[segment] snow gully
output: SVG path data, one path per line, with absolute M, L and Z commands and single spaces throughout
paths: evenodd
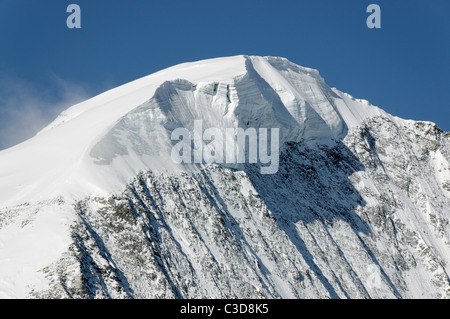
M 250 127 L 245 130 L 242 128 L 225 128 L 210 127 L 203 131 L 203 122 L 200 120 L 194 120 L 194 127 L 192 136 L 187 128 L 177 128 L 171 133 L 171 141 L 180 141 L 172 147 L 171 157 L 174 162 L 178 164 L 204 163 L 231 164 L 253 163 L 270 164 L 265 166 L 261 166 L 261 174 L 273 174 L 277 173 L 279 166 L 279 128 L 270 128 L 271 133 L 269 138 L 267 128 L 260 128 L 258 129 Z

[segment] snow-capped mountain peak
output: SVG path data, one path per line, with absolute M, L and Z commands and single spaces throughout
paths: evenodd
M 90 194 L 103 195 L 121 190 L 126 183 L 141 170 L 150 169 L 156 172 L 191 169 L 175 165 L 169 158 L 172 145 L 170 138 L 171 131 L 178 126 L 192 129 L 195 120 L 203 120 L 204 127 L 233 128 L 280 128 L 280 142 L 330 138 L 343 138 L 349 126 L 358 125 L 367 117 L 383 114 L 379 109 L 359 102 L 329 88 L 316 70 L 298 66 L 284 58 L 247 56 L 235 56 L 181 64 L 118 87 L 72 107 L 65 111 L 52 123 L 31 139 L 10 149 L 0 152 L 0 201 L 3 205 L 48 198 L 60 195 L 78 199 Z
M 390 115 L 366 101 L 327 86 L 318 71 L 300 66 L 279 57 L 236 56 L 181 64 L 126 84 L 67 109 L 52 123 L 28 141 L 0 152 L 0 298 L 387 298 L 450 297 L 450 215 L 450 135 L 429 122 L 408 121 Z M 208 164 L 204 157 L 204 149 L 215 155 L 220 154 L 220 145 L 230 140 L 224 132 L 247 133 L 259 161 L 251 162 L 252 149 L 248 149 L 248 162 L 227 162 Z M 199 162 L 176 161 L 173 155 L 179 145 L 183 155 L 202 155 Z M 276 155 L 276 169 L 267 174 L 261 169 L 269 154 L 269 144 L 272 155 Z M 216 141 L 197 145 L 198 136 Z

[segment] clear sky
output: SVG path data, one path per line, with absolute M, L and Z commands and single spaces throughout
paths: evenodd
M 179 63 L 240 54 L 282 56 L 300 65 L 318 69 L 329 86 L 335 87 L 356 97 L 366 99 L 394 115 L 409 119 L 434 121 L 445 131 L 450 131 L 450 0 L 279 0 L 275 1 L 255 0 L 186 0 L 178 1 L 158 0 L 0 0 L 0 149 L 10 146 L 32 135 L 49 122 L 62 110 L 75 103 L 127 82 Z M 73 2 L 81 7 L 81 29 L 68 29 L 66 8 Z M 366 8 L 373 2 L 381 7 L 381 29 L 368 29 Z

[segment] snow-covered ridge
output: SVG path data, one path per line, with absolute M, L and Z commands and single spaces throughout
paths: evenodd
M 231 127 L 280 128 L 282 142 L 330 138 L 339 139 L 344 137 L 348 128 L 357 125 L 367 118 L 385 113 L 377 108 L 356 100 L 329 88 L 316 70 L 299 66 L 283 58 L 247 56 L 234 56 L 177 65 L 111 90 L 67 109 L 52 123 L 33 138 L 25 142 L 0 153 L 0 206 L 27 201 L 40 200 L 61 195 L 74 199 L 78 199 L 90 194 L 106 195 L 111 192 L 118 192 L 139 170 L 152 169 L 156 171 L 171 170 L 185 170 L 189 168 L 174 165 L 169 158 L 171 144 L 170 131 L 177 127 L 191 128 L 194 120 L 201 119 L 207 126 L 223 128 Z

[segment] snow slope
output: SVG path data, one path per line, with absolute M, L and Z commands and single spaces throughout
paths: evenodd
M 226 59 L 218 59 L 184 64 L 153 74 L 104 93 L 70 108 L 64 112 L 52 123 L 33 138 L 21 144 L 0 153 L 0 202 L 2 206 L 14 202 L 46 198 L 61 193 L 70 197 L 76 198 L 92 192 L 104 192 L 93 180 L 98 178 L 95 166 L 89 165 L 93 162 L 89 156 L 89 152 L 95 142 L 111 128 L 118 120 L 129 112 L 150 99 L 158 87 L 164 82 L 181 78 L 194 82 L 205 81 L 218 81 L 231 82 L 234 77 L 245 72 L 241 57 L 234 57 Z

